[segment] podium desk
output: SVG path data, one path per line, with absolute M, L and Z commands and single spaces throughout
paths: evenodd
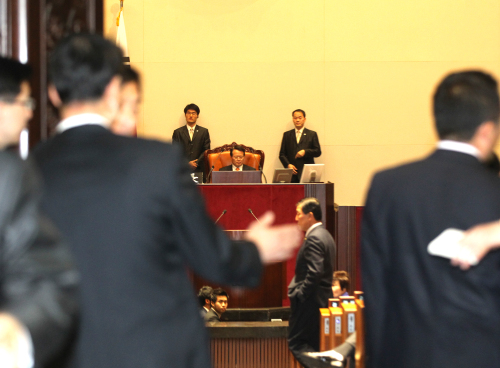
M 271 367 L 280 368 L 289 368 L 295 360 L 289 351 L 287 340 L 288 321 L 281 322 L 230 322 L 208 323 L 206 324 L 211 340 L 211 352 L 212 366 L 215 368 L 267 368 Z
M 249 209 L 258 217 L 271 209 L 276 215 L 275 224 L 295 223 L 296 203 L 304 197 L 314 197 L 318 199 L 321 205 L 323 214 L 322 222 L 332 235 L 334 234 L 334 183 L 314 183 L 312 184 L 206 184 L 198 186 L 205 200 L 207 211 L 214 221 L 226 210 L 226 212 L 217 223 L 232 236 L 231 231 L 246 229 L 251 222 L 255 220 Z M 229 303 L 229 308 L 249 308 L 289 306 L 289 301 L 287 295 L 287 287 L 294 275 L 296 261 L 295 256 L 286 262 L 266 266 L 260 286 L 254 289 L 247 289 L 227 288 L 221 285 L 230 294 Z M 204 285 L 219 286 L 195 276 L 193 281 L 196 292 Z

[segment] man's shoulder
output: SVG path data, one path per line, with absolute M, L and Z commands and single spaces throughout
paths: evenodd
M 329 242 L 330 238 L 333 242 L 333 238 L 329 231 L 322 225 L 320 225 L 311 230 L 311 231 L 308 236 L 308 240 L 310 238 L 315 238 L 315 237 L 323 241 L 328 240 Z
M 219 169 L 219 171 L 232 171 L 232 165 L 227 165 L 229 166 L 225 166 Z
M 253 167 L 246 165 L 242 165 L 244 166 L 244 170 L 249 171 L 255 171 L 257 170 Z
M 311 134 L 309 135 L 313 135 L 317 134 L 316 131 L 309 129 L 304 127 L 303 134 L 306 133 Z
M 220 321 L 220 319 L 217 314 L 216 314 L 214 310 L 211 309 L 211 310 L 206 313 L 204 318 L 205 320 L 205 322 L 215 322 Z
M 186 130 L 187 133 L 186 125 L 184 125 L 178 128 L 174 129 L 174 133 L 179 133 L 184 130 Z
M 208 128 L 202 127 L 204 126 L 196 125 L 196 129 L 200 131 L 201 132 L 208 132 Z

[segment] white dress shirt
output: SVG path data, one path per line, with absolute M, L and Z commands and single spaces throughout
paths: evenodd
M 449 140 L 441 140 L 440 142 L 439 140 L 437 147 L 438 149 L 447 150 L 468 154 L 480 159 L 480 152 L 477 148 L 472 145 L 467 143 Z
M 63 120 L 57 125 L 56 130 L 57 133 L 61 133 L 69 129 L 85 125 L 101 125 L 107 129 L 110 125 L 110 121 L 104 117 L 98 114 L 89 113 L 80 114 L 71 116 Z

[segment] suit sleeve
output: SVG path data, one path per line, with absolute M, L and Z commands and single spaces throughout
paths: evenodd
M 200 166 L 204 158 L 204 153 L 205 151 L 210 149 L 210 144 L 211 142 L 209 132 L 207 128 L 206 133 L 205 135 L 204 133 L 203 142 L 203 146 L 202 151 L 199 157 L 197 162 L 198 164 L 198 166 Z
M 317 133 L 314 132 L 311 143 L 311 148 L 305 149 L 305 153 L 304 158 L 315 158 L 320 156 L 321 154 L 321 149 Z
M 279 158 L 284 168 L 288 168 L 288 166 L 290 163 L 288 159 L 288 153 L 286 147 L 286 132 L 285 132 L 282 139 L 281 146 L 279 154 Z
M 175 142 L 180 142 L 177 130 L 174 130 L 172 137 L 172 141 Z
M 380 358 L 377 354 L 381 354 L 380 344 L 385 341 L 384 332 L 384 327 L 388 310 L 388 298 L 386 287 L 389 276 L 386 271 L 389 260 L 388 257 L 388 252 L 384 245 L 387 244 L 387 236 L 383 227 L 376 222 L 380 217 L 380 213 L 377 213 L 377 198 L 381 198 L 381 193 L 377 189 L 378 178 L 375 177 L 369 191 L 363 215 L 362 226 L 361 245 L 362 255 L 361 259 L 363 286 L 365 301 L 367 355 L 372 365 L 377 366 Z
M 77 315 L 77 295 L 78 276 L 68 249 L 61 240 L 57 231 L 49 220 L 39 214 L 39 199 L 38 184 L 31 168 L 25 166 L 23 170 L 11 171 L 8 177 L 11 183 L 6 183 L 2 174 L 2 188 L 18 188 L 11 197 L 10 213 L 3 219 L 7 221 L 5 229 L 1 234 L 2 250 L 2 267 L 4 271 L 2 287 L 3 298 L 2 309 L 17 317 L 29 330 L 35 350 L 35 359 L 37 366 L 41 365 L 61 350 L 73 332 Z
M 324 271 L 324 246 L 320 239 L 316 236 L 312 236 L 307 239 L 307 244 L 304 250 L 304 257 L 307 267 L 307 271 L 305 279 L 300 283 L 297 286 L 295 294 L 300 301 L 304 301 L 313 295 L 321 279 L 321 277 Z
M 189 169 L 182 159 L 181 153 L 177 147 L 172 147 L 169 161 L 172 169 L 165 173 L 157 173 L 163 177 L 159 181 L 162 185 L 158 189 L 159 193 L 166 201 L 163 205 L 167 223 L 171 225 L 172 234 L 183 258 L 194 272 L 204 278 L 214 282 L 229 285 L 256 286 L 259 282 L 263 268 L 257 248 L 253 243 L 245 241 L 230 241 L 223 231 L 214 223 L 205 210 L 204 201 L 199 190 L 191 179 Z

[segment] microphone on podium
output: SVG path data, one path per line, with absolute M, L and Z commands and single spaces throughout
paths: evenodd
M 250 212 L 255 219 L 260 223 L 259 219 L 256 217 L 251 208 L 248 208 L 248 212 Z
M 267 185 L 267 179 L 262 169 L 262 167 L 259 162 L 259 170 L 260 170 L 262 175 L 264 176 L 265 182 Z
M 215 222 L 216 225 L 217 223 L 220 219 L 227 211 L 228 210 L 224 209 L 220 216 L 218 218 Z

